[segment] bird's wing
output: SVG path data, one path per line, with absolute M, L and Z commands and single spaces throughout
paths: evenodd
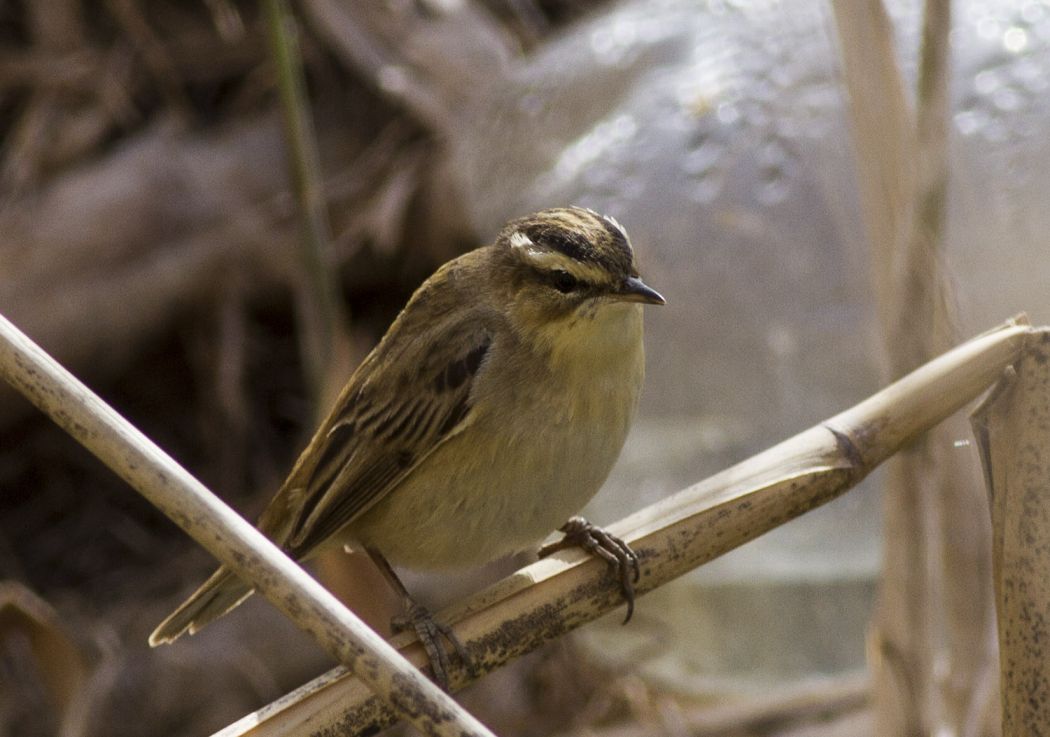
M 296 557 L 303 557 L 377 502 L 443 442 L 467 426 L 472 418 L 472 389 L 493 343 L 492 332 L 482 321 L 438 319 L 430 329 L 408 330 L 402 323 L 415 317 L 404 312 L 378 347 L 364 361 L 344 389 L 331 414 L 321 426 L 261 520 L 259 525 Z M 405 340 L 414 333 L 418 339 Z

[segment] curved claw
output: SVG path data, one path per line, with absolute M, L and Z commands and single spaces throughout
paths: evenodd
M 623 623 L 626 624 L 633 617 L 635 596 L 634 583 L 640 579 L 640 565 L 638 556 L 623 540 L 592 524 L 582 517 L 577 516 L 569 519 L 559 530 L 565 534 L 562 539 L 542 547 L 539 551 L 540 557 L 545 557 L 555 552 L 571 547 L 579 547 L 592 554 L 602 558 L 618 573 L 622 592 L 627 604 L 627 612 Z
M 400 595 L 404 606 L 404 614 L 391 619 L 391 629 L 396 633 L 412 629 L 422 645 L 430 663 L 434 682 L 448 693 L 450 660 L 447 652 L 439 641 L 442 636 L 449 642 L 472 678 L 476 679 L 479 673 L 476 665 L 463 645 L 449 626 L 437 621 L 425 607 L 416 603 L 381 552 L 374 547 L 366 546 L 365 550 L 380 572 Z
M 474 663 L 464 646 L 449 626 L 436 620 L 426 608 L 411 600 L 407 600 L 405 614 L 392 619 L 391 628 L 396 633 L 412 629 L 416 634 L 426 653 L 432 669 L 434 682 L 444 691 L 449 692 L 449 672 L 451 665 L 448 653 L 439 641 L 442 636 L 451 645 L 457 656 L 467 669 L 472 678 L 476 678 L 478 674 Z

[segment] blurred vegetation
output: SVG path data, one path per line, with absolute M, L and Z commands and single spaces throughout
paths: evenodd
M 302 287 L 299 211 L 290 180 L 276 79 L 261 4 L 240 0 L 20 0 L 0 4 L 0 310 L 233 506 L 252 519 L 279 483 L 312 427 L 315 409 L 296 295 Z M 0 583 L 12 582 L 0 595 L 0 735 L 206 735 L 293 689 L 332 665 L 318 649 L 264 602 L 254 601 L 209 633 L 151 652 L 145 638 L 159 620 L 212 569 L 213 561 L 179 530 L 13 392 L 0 386 Z M 316 134 L 337 286 L 349 317 L 349 351 L 354 362 L 377 340 L 415 286 L 441 262 L 478 244 L 448 179 L 440 130 L 382 93 L 383 81 L 357 69 L 301 17 L 299 44 Z M 852 683 L 829 700 L 806 693 L 729 708 L 709 719 L 690 712 L 680 695 L 657 693 L 632 673 L 606 673 L 566 640 L 487 678 L 463 696 L 467 706 L 500 735 L 655 734 L 667 724 L 693 725 L 691 733 L 772 734 L 841 701 L 851 714 L 864 707 L 863 684 Z M 522 54 L 601 5 L 597 0 L 486 0 L 482 5 L 510 48 Z M 76 664 L 76 699 L 53 675 Z M 449 3 L 423 0 L 409 5 L 422 14 Z M 321 561 L 321 579 L 339 589 L 339 576 Z
M 126 416 L 248 517 L 255 515 L 288 469 L 314 420 L 295 313 L 297 214 L 288 183 L 273 67 L 259 4 L 226 0 L 53 0 L 0 3 L 0 309 L 23 326 Z M 78 716 L 65 718 L 40 664 L 27 642 L 18 598 L 9 605 L 20 616 L 0 620 L 0 732 L 11 737 L 48 734 L 117 735 L 207 734 L 293 688 L 330 665 L 321 653 L 262 605 L 208 642 L 152 651 L 145 644 L 149 630 L 212 566 L 209 556 L 7 387 L 0 389 L 0 581 L 11 581 L 54 613 L 41 625 L 55 641 L 72 641 L 93 674 Z M 306 24 L 300 24 L 302 57 L 316 124 L 341 292 L 349 313 L 355 361 L 377 339 L 411 291 L 439 262 L 478 244 L 436 176 L 440 144 L 426 128 L 383 98 L 374 83 L 344 66 Z M 591 2 L 494 0 L 488 8 L 523 49 L 589 9 Z

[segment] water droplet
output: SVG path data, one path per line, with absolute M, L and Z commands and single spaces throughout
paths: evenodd
M 590 39 L 590 45 L 598 62 L 610 66 L 621 65 L 629 62 L 629 55 L 636 43 L 638 38 L 636 24 L 625 18 L 618 18 L 611 27 L 602 26 L 592 33 Z
M 997 73 L 992 70 L 985 70 L 978 73 L 974 78 L 974 88 L 976 92 L 982 95 L 987 95 L 993 92 L 1000 85 Z
M 1003 46 L 1008 52 L 1015 53 L 1021 53 L 1028 45 L 1028 35 L 1026 31 L 1019 27 L 1015 26 L 1006 30 L 1003 36 Z
M 978 132 L 981 128 L 985 117 L 983 114 L 973 110 L 965 110 L 958 113 L 954 116 L 954 121 L 956 128 L 962 136 L 971 136 Z
M 738 121 L 740 117 L 740 113 L 736 106 L 728 102 L 724 102 L 717 105 L 716 114 L 718 121 L 725 125 L 732 125 Z
M 563 150 L 556 163 L 554 169 L 556 178 L 562 181 L 566 181 L 574 177 L 587 166 L 595 162 L 601 165 L 601 158 L 614 148 L 623 145 L 634 136 L 638 128 L 632 115 L 622 114 L 598 124 L 589 132 Z

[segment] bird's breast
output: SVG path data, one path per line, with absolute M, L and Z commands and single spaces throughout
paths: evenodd
M 355 526 L 362 542 L 376 546 L 393 561 L 411 567 L 430 568 L 477 564 L 537 544 L 585 505 L 606 479 L 622 448 L 637 402 L 644 371 L 640 315 L 635 326 L 630 310 L 623 310 L 602 327 L 624 331 L 608 340 L 598 340 L 585 331 L 574 344 L 523 360 L 520 351 L 501 351 L 498 341 L 475 389 L 473 416 L 468 427 L 445 442 Z

